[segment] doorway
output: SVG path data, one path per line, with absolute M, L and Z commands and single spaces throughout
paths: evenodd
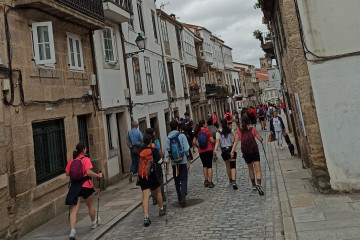
M 159 123 L 157 114 L 152 114 L 148 117 L 150 117 L 150 127 L 154 129 L 155 129 L 155 133 L 156 139 L 158 139 L 161 143 L 160 138 Z
M 121 169 L 123 175 L 125 172 L 123 156 L 122 144 L 122 140 L 124 137 L 122 135 L 121 126 L 124 124 L 121 124 L 121 120 L 123 113 L 117 113 L 116 116 L 118 134 L 118 138 L 119 154 Z

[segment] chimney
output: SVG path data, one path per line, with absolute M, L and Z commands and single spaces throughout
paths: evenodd
M 176 19 L 176 15 L 174 14 L 170 14 L 170 17 L 174 18 L 175 19 Z

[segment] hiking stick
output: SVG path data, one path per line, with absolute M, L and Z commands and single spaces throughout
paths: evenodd
M 98 220 L 99 216 L 99 207 L 100 193 L 100 188 L 101 184 L 100 186 L 101 180 L 101 178 L 98 178 L 99 184 L 98 190 L 98 194 L 97 199 L 98 197 L 97 213 L 97 218 L 96 222 L 98 225 L 99 222 L 99 218 Z M 100 171 L 98 171 L 98 174 L 102 172 Z
M 262 141 L 261 143 L 263 148 L 266 161 L 270 172 L 271 172 L 270 166 L 266 153 L 263 143 Z
M 165 210 L 168 210 L 168 200 L 169 202 L 168 197 L 168 186 L 167 177 L 167 173 L 168 163 L 165 163 L 165 172 L 164 170 L 165 174 L 166 190 L 166 205 L 167 209 Z M 166 218 L 166 224 L 168 220 L 167 219 L 167 213 L 164 215 L 166 216 L 165 220 Z
M 217 155 L 215 155 L 215 160 L 216 174 L 216 181 L 218 184 L 218 180 L 217 167 Z

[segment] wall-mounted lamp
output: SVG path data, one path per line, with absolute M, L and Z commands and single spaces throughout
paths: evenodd
M 145 38 L 140 34 L 142 33 L 139 33 L 137 38 L 136 38 L 135 42 L 137 46 L 140 50 L 140 51 L 129 53 L 127 53 L 125 54 L 126 58 L 131 58 L 132 56 L 144 51 L 146 47 L 146 38 Z

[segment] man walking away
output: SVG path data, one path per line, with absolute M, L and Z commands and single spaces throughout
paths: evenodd
M 231 127 L 232 123 L 232 113 L 231 115 L 229 108 L 224 116 L 224 119 L 226 119 L 228 124 L 231 129 L 232 125 Z
M 265 112 L 263 106 L 264 105 L 260 105 L 260 107 L 258 109 L 258 117 L 260 122 L 261 128 L 262 130 L 266 130 L 265 116 Z
M 185 119 L 182 120 L 182 122 L 181 127 L 177 128 L 186 136 L 190 148 L 192 148 L 193 132 L 193 121 L 190 117 L 190 113 L 188 112 L 186 112 L 184 113 Z M 193 160 L 193 157 L 191 151 L 189 151 L 189 155 L 188 158 L 189 160 Z
M 178 131 L 178 125 L 175 120 L 170 122 L 171 131 L 168 136 L 166 143 L 165 158 L 170 158 L 173 170 L 173 175 L 174 179 L 179 203 L 182 207 L 186 207 L 186 200 L 185 198 L 187 194 L 187 183 L 188 179 L 187 166 L 187 157 L 190 148 L 187 140 L 186 136 Z
M 143 140 L 143 135 L 138 129 L 139 124 L 135 121 L 133 121 L 132 124 L 132 129 L 127 133 L 126 140 L 127 145 L 130 149 L 132 162 L 130 170 L 129 178 L 129 182 L 133 182 L 133 176 L 138 172 L 139 156 L 139 155 L 141 151 L 141 147 Z

